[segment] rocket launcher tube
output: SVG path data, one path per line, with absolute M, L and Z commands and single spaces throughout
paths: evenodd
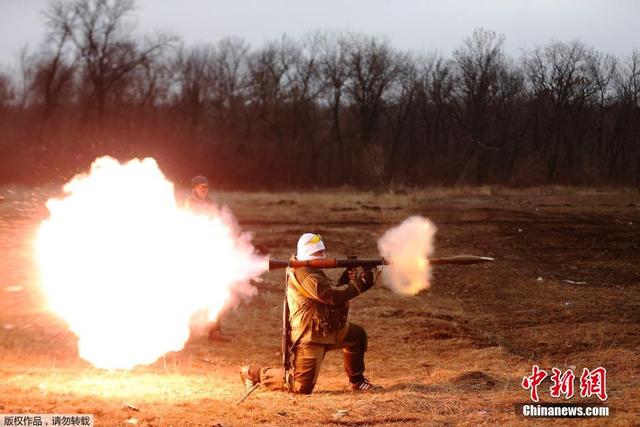
M 287 261 L 279 260 L 269 260 L 269 271 L 290 267 L 295 268 L 305 267 L 326 269 L 327 268 L 347 268 L 366 267 L 371 268 L 382 265 L 387 265 L 390 263 L 383 259 L 341 259 L 334 258 L 330 259 L 300 260 L 291 260 Z M 433 265 L 451 264 L 458 265 L 465 265 L 481 263 L 493 261 L 493 258 L 468 255 L 460 255 L 456 256 L 437 258 L 429 258 L 429 263 Z

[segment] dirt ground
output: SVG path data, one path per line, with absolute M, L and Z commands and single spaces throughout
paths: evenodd
M 640 425 L 640 194 L 636 191 L 605 191 L 553 188 L 514 190 L 483 188 L 473 189 L 404 191 L 396 194 L 367 192 L 261 193 L 224 193 L 215 195 L 232 208 L 243 229 L 254 233 L 254 243 L 268 247 L 275 258 L 288 258 L 300 233 L 313 230 L 324 235 L 330 256 L 358 255 L 362 257 L 376 257 L 376 238 L 411 214 L 422 214 L 437 223 L 436 255 L 470 254 L 496 257 L 494 263 L 461 267 L 441 266 L 435 269 L 432 288 L 414 297 L 400 297 L 379 286 L 353 301 L 350 318 L 368 331 L 367 375 L 385 388 L 375 393 L 348 392 L 339 352 L 328 354 L 314 395 L 300 396 L 258 390 L 240 406 L 234 404 L 243 392 L 237 368 L 250 362 L 276 366 L 281 360 L 279 353 L 283 271 L 266 274 L 257 296 L 223 318 L 223 330 L 234 338 L 228 343 L 211 343 L 203 337 L 193 337 L 182 351 L 165 356 L 155 364 L 128 371 L 102 371 L 78 358 L 74 336 L 66 331 L 63 323 L 45 310 L 33 265 L 31 244 L 36 226 L 47 214 L 43 204 L 50 190 L 0 187 L 0 274 L 0 413 L 91 413 L 99 425 L 181 426 L 280 425 L 434 425 L 521 424 Z M 583 368 L 606 367 L 609 416 L 605 419 L 527 419 L 516 413 L 516 404 L 529 402 L 529 392 L 520 385 L 535 363 L 550 372 L 552 367 L 573 370 L 578 378 Z M 563 402 L 549 395 L 549 379 L 539 388 L 542 402 Z M 576 397 L 565 402 L 602 404 L 598 398 Z

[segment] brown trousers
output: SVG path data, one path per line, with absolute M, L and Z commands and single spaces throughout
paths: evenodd
M 348 327 L 344 336 L 338 336 L 337 342 L 333 344 L 323 344 L 303 341 L 297 344 L 293 350 L 294 358 L 293 363 L 292 384 L 286 384 L 284 368 L 262 368 L 260 372 L 260 383 L 271 390 L 284 390 L 302 394 L 310 394 L 315 386 L 323 359 L 327 351 L 343 349 L 344 367 L 351 383 L 358 383 L 364 379 L 364 354 L 367 348 L 367 335 L 363 328 L 355 324 L 348 322 Z

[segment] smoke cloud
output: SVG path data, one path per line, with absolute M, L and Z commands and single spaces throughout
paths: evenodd
M 254 252 L 250 234 L 242 233 L 230 212 L 224 209 L 213 215 L 201 215 L 183 209 L 176 203 L 173 184 L 166 179 L 153 159 L 135 160 L 122 164 L 108 156 L 95 160 L 90 173 L 77 176 L 64 187 L 64 196 L 46 203 L 51 216 L 41 224 L 36 243 L 36 254 L 40 269 L 40 282 L 47 296 L 49 307 L 67 322 L 70 330 L 78 336 L 79 355 L 98 367 L 110 369 L 126 368 L 152 363 L 165 353 L 182 349 L 189 336 L 189 325 L 194 312 L 206 309 L 211 319 L 224 308 L 257 292 L 248 282 L 267 270 L 267 260 Z
M 411 216 L 404 221 L 398 226 L 390 229 L 378 240 L 378 248 L 382 257 L 391 264 L 384 267 L 382 275 L 383 279 L 383 284 L 389 288 L 395 293 L 403 295 L 414 295 L 421 291 L 430 287 L 431 269 L 427 258 L 433 253 L 433 239 L 437 229 L 431 221 L 421 216 Z

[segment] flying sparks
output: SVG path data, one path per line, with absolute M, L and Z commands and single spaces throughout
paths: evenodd
M 47 201 L 50 217 L 41 224 L 36 241 L 36 254 L 43 286 L 50 308 L 67 322 L 71 331 L 78 336 L 79 355 L 97 367 L 108 369 L 128 369 L 138 365 L 152 363 L 167 352 L 181 350 L 189 336 L 189 322 L 195 312 L 206 308 L 213 317 L 236 295 L 251 295 L 256 290 L 247 282 L 267 270 L 267 261 L 254 253 L 249 234 L 240 232 L 231 214 L 224 210 L 215 215 L 198 215 L 180 208 L 175 201 L 173 184 L 166 179 L 153 159 L 133 160 L 123 164 L 109 157 L 101 157 L 93 163 L 89 174 L 77 176 L 63 187 L 64 197 Z
M 389 265 L 383 269 L 383 283 L 396 293 L 404 295 L 414 295 L 430 286 L 430 275 L 431 271 L 428 258 L 433 252 L 433 239 L 436 232 L 436 227 L 431 221 L 420 216 L 413 216 L 406 219 L 402 224 L 387 231 L 378 241 L 378 248 L 382 257 L 388 261 Z

